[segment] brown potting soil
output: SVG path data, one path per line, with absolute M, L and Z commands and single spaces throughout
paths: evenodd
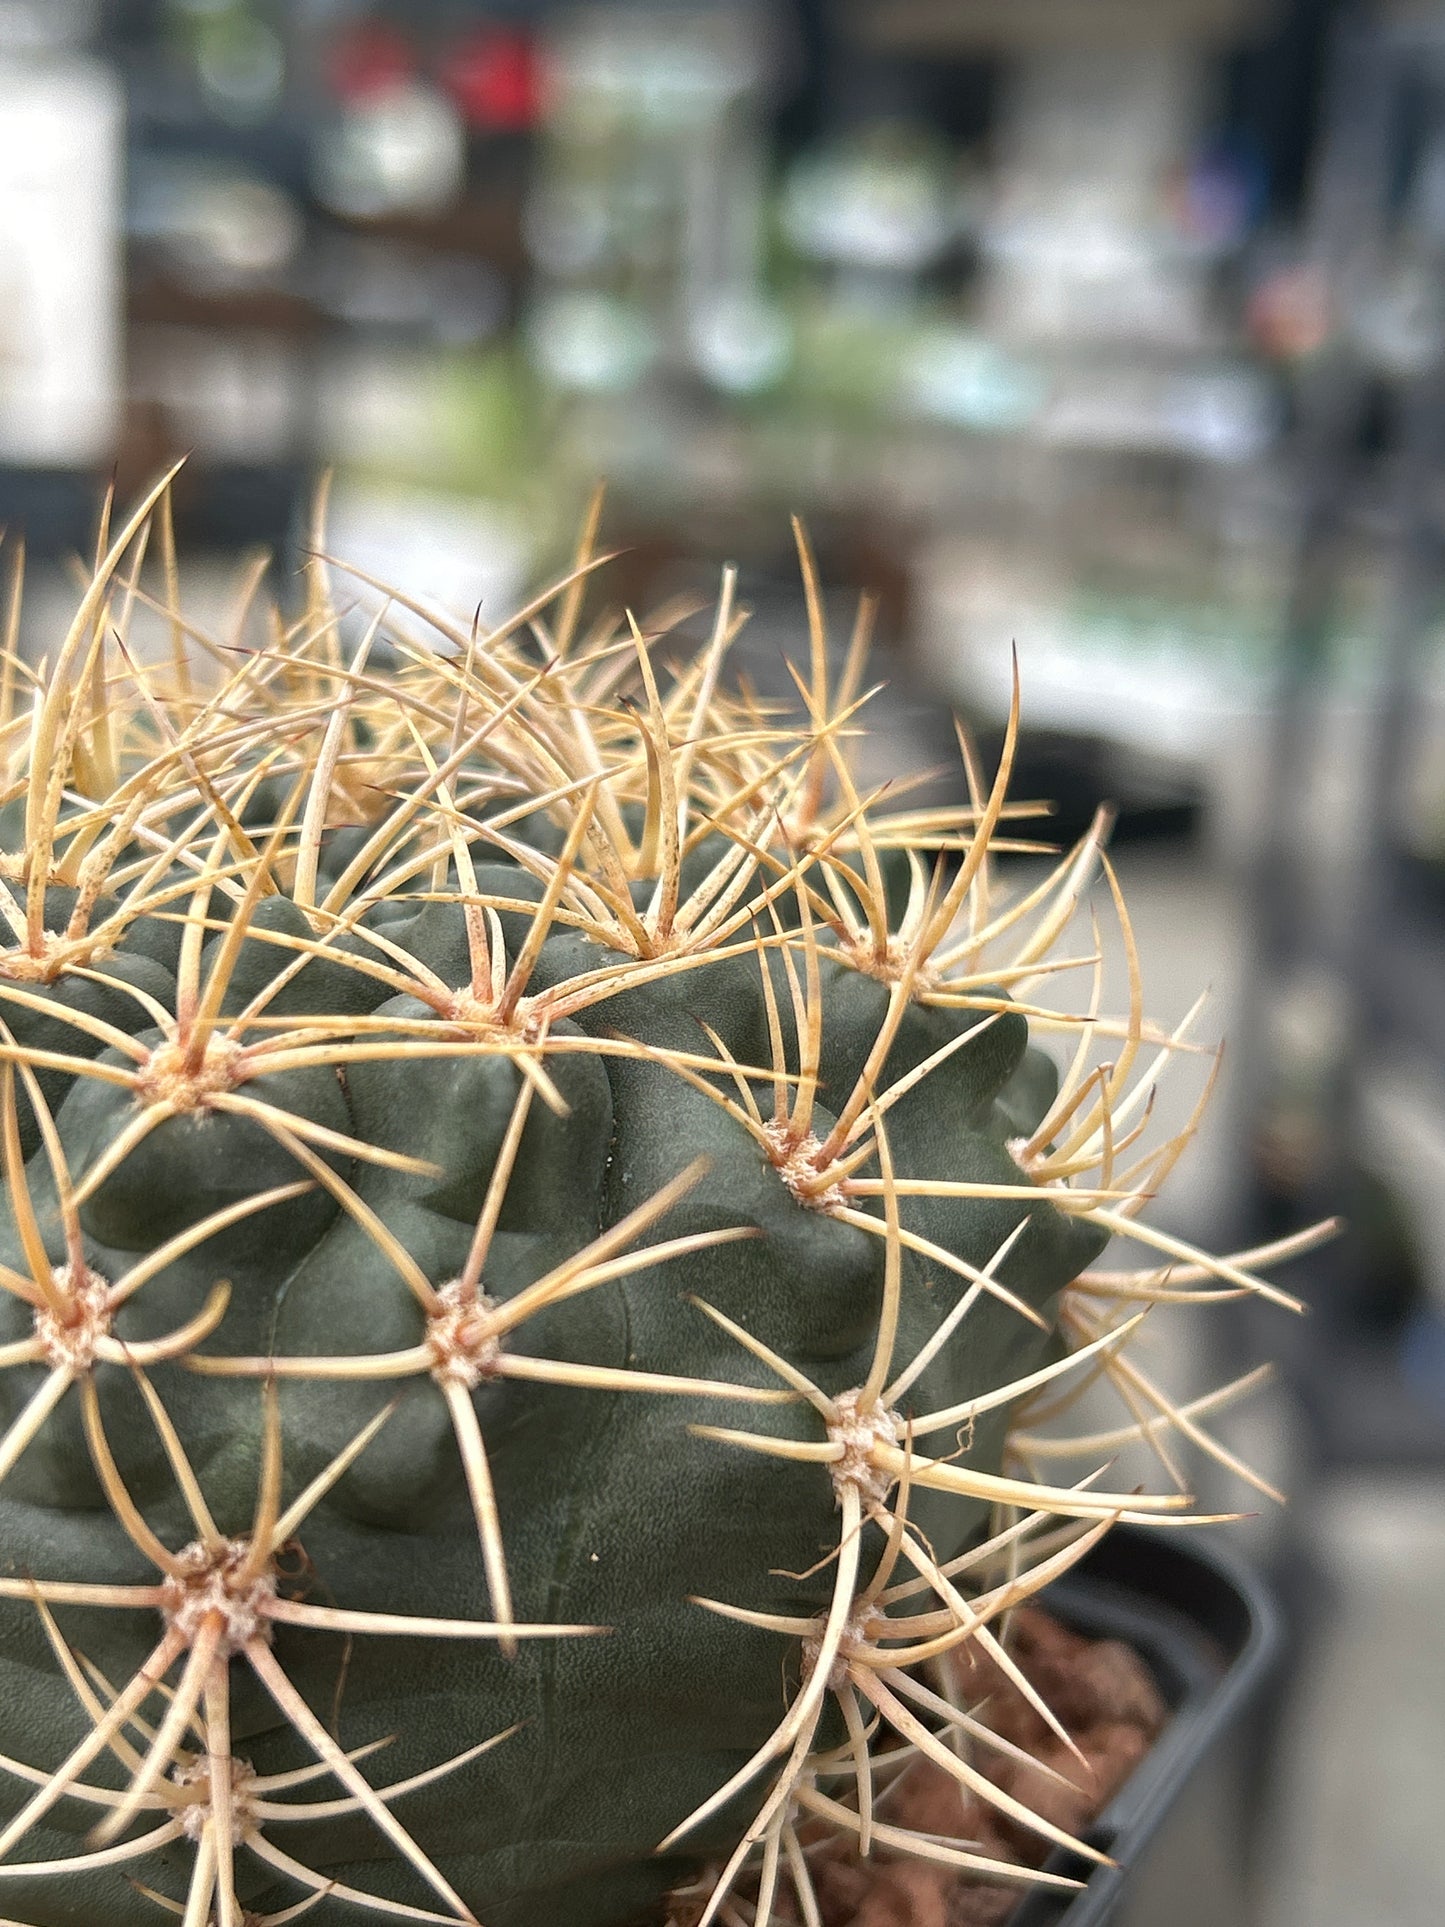
M 1069 1785 L 1003 1755 L 976 1748 L 970 1757 L 999 1787 L 1054 1824 L 1076 1835 L 1087 1827 L 1147 1752 L 1168 1712 L 1147 1667 L 1133 1649 L 1117 1641 L 1090 1639 L 1074 1632 L 1040 1609 L 1028 1607 L 1014 1614 L 1009 1648 L 1020 1669 L 1071 1735 L 1085 1764 L 1066 1747 L 990 1660 L 981 1656 L 959 1665 L 957 1677 L 963 1705 L 988 1701 L 981 1715 L 991 1728 L 1073 1783 Z M 875 1855 L 867 1861 L 842 1855 L 813 1862 L 813 1875 L 826 1927 L 1002 1927 L 1025 1891 L 1016 1884 L 980 1882 L 944 1865 Z M 919 1759 L 886 1802 L 889 1824 L 953 1838 L 990 1857 L 1038 1867 L 1048 1855 L 1051 1844 L 964 1790 L 939 1766 Z

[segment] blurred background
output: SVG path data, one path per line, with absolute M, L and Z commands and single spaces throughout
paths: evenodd
M 1207 983 L 1210 1033 L 1232 1038 L 1218 1099 L 1161 1220 L 1222 1250 L 1343 1209 L 1349 1233 L 1285 1278 L 1311 1302 L 1307 1321 L 1239 1307 L 1156 1342 L 1161 1371 L 1183 1397 L 1268 1354 L 1282 1373 L 1222 1434 L 1295 1496 L 1238 1529 L 1290 1612 L 1291 1659 L 1262 1715 L 1171 1821 L 1136 1888 L 1128 1926 L 1439 1927 L 1445 1898 L 1445 656 L 1445 6 L 1313 0 L 704 0 L 572 6 L 513 0 L 0 0 L 0 520 L 29 544 L 25 647 L 54 646 L 108 476 L 126 496 L 184 452 L 175 503 L 194 614 L 222 607 L 258 544 L 293 568 L 316 476 L 332 471 L 331 548 L 455 612 L 495 622 L 566 555 L 591 485 L 605 477 L 611 594 L 643 610 L 706 594 L 731 557 L 755 617 L 743 661 L 764 685 L 804 627 L 789 513 L 807 518 L 843 643 L 860 588 L 880 595 L 873 779 L 910 776 L 957 793 L 950 710 L 996 748 L 1017 644 L 1026 709 L 1018 793 L 1057 797 L 1064 842 L 1109 798 L 1154 1015 L 1173 1025 Z M 1205 1499 L 1237 1505 L 1241 1490 L 1203 1467 Z

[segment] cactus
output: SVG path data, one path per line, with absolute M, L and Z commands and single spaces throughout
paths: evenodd
M 858 795 L 852 773 L 867 620 L 834 674 L 805 544 L 812 669 L 793 718 L 722 691 L 739 613 L 727 574 L 708 646 L 666 671 L 659 635 L 600 617 L 583 631 L 594 515 L 573 569 L 491 634 L 438 626 L 400 592 L 345 651 L 326 564 L 308 567 L 305 606 L 255 650 L 193 631 L 180 613 L 164 483 L 113 533 L 63 643 L 38 673 L 19 661 L 19 568 L 3 665 L 6 784 L 0 801 L 0 1912 L 36 1926 L 484 1920 L 488 1927 L 811 1918 L 811 1844 L 827 1833 L 1020 1877 L 873 1817 L 871 1788 L 911 1749 L 1006 1805 L 944 1729 L 988 1743 L 922 1665 L 978 1641 L 1012 1670 L 995 1628 L 1120 1518 L 1153 1527 L 1197 1517 L 1181 1493 L 1045 1477 L 1068 1443 L 1029 1434 L 1030 1414 L 1088 1377 L 1113 1380 L 1132 1424 L 1074 1447 L 1088 1474 L 1131 1433 L 1211 1442 L 1127 1355 L 1147 1312 L 1189 1298 L 1274 1289 L 1255 1267 L 1304 1243 L 1212 1260 L 1139 1216 L 1189 1132 L 1149 1144 L 1150 1092 L 1186 1042 L 1144 1020 L 1126 913 L 1101 848 L 1102 826 L 1017 899 L 997 890 L 996 860 L 1019 845 L 1009 764 L 966 810 L 909 811 Z M 1112 1025 L 1099 1013 L 1097 956 L 1058 954 L 1100 869 L 1130 957 L 1130 1008 Z M 1047 991 L 1066 967 L 1096 974 L 1083 1019 L 1050 1013 Z M 1091 1270 L 1110 1237 L 1135 1241 L 1157 1268 Z M 135 611 L 154 601 L 168 658 L 141 660 Z

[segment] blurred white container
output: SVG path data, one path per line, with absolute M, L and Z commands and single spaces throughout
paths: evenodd
M 120 254 L 123 106 L 119 85 L 104 65 L 79 57 L 12 59 L 0 55 L 0 462 L 25 466 L 81 469 L 106 460 L 113 451 L 119 426 L 121 382 L 121 285 Z
M 429 585 L 417 601 L 423 617 L 398 607 L 391 608 L 391 629 L 410 632 L 443 655 L 454 651 L 448 635 L 477 623 L 483 637 L 513 613 L 523 600 L 533 559 L 522 523 L 499 504 L 425 489 L 342 476 L 332 491 L 327 518 L 328 552 L 385 583 Z M 360 634 L 366 623 L 389 604 L 388 596 L 341 566 L 333 570 L 333 587 L 348 633 Z
M 1068 342 L 1129 339 L 1173 346 L 1194 346 L 1209 336 L 1204 261 L 1193 257 L 1165 213 L 1169 184 L 1183 168 L 1202 118 L 1202 73 L 1196 48 L 1146 43 L 1132 48 L 1045 50 L 1017 60 L 1011 68 L 1002 112 L 997 194 L 982 232 L 984 318 L 990 328 L 1008 337 Z

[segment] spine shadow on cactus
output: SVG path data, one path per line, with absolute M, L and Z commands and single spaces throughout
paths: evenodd
M 1175 1431 L 1241 1470 L 1202 1422 L 1254 1379 L 1180 1409 L 1130 1353 L 1145 1313 L 1251 1290 L 1288 1302 L 1257 1270 L 1319 1234 L 1216 1260 L 1150 1227 L 1140 1214 L 1190 1134 L 1148 1135 L 1158 1077 L 1197 1047 L 1144 1021 L 1129 924 L 1095 832 L 1022 892 L 999 890 L 998 859 L 1033 852 L 1006 797 L 1018 702 L 995 783 L 955 809 L 908 812 L 859 797 L 851 767 L 868 634 L 833 665 L 805 543 L 812 659 L 799 720 L 724 691 L 723 662 L 741 621 L 727 574 L 710 643 L 659 679 L 646 626 L 582 620 L 596 518 L 570 576 L 489 637 L 415 631 L 421 609 L 400 591 L 347 658 L 327 565 L 312 563 L 304 608 L 253 651 L 216 648 L 180 618 L 162 491 L 104 540 L 93 586 L 43 677 L 4 654 L 0 997 L 6 1199 L 0 1243 L 0 1907 L 37 1927 L 182 1918 L 186 1927 L 475 1918 L 491 1927 L 687 1925 L 818 1917 L 809 1866 L 825 1836 L 1010 1878 L 1039 1878 L 893 1827 L 872 1803 L 908 1758 L 925 1753 L 1049 1843 L 1065 1837 L 979 1776 L 987 1726 L 949 1696 L 949 1653 L 977 1641 L 1009 1668 L 1005 1616 L 1117 1521 L 1196 1522 L 1185 1492 L 1099 1489 L 1115 1451 Z M 1063 948 L 1100 867 L 1117 910 L 1132 981 L 1126 1016 L 1101 1012 L 1098 943 Z M 1119 1391 L 1126 1424 L 1070 1442 L 1045 1423 L 1074 1387 L 1095 1378 Z M 143 668 L 126 636 L 148 596 L 169 622 L 173 658 Z M 1042 1002 L 1060 970 L 1093 972 L 1093 1002 L 1075 1016 Z M 1154 1269 L 1100 1270 L 1111 1236 L 1142 1246 Z M 153 598 L 142 571 L 153 530 L 165 565 Z

